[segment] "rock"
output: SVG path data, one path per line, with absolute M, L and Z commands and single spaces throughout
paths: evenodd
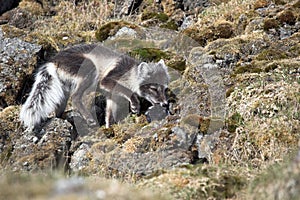
M 90 160 L 88 156 L 88 155 L 90 148 L 88 145 L 83 143 L 79 147 L 73 154 L 69 165 L 70 169 L 74 172 L 78 172 L 83 170 L 83 169 L 89 165 Z
M 22 29 L 29 28 L 32 26 L 37 19 L 37 16 L 34 15 L 30 12 L 24 9 L 18 7 L 6 13 L 0 19 L 0 20 L 4 21 L 3 20 L 10 25 L 14 26 L 14 27 Z
M 180 9 L 184 11 L 186 11 L 190 13 L 197 13 L 197 9 L 198 10 L 201 8 L 209 6 L 209 1 L 207 0 L 171 0 L 167 0 L 161 2 L 163 6 L 165 12 L 170 16 L 173 14 L 176 9 Z
M 135 13 L 138 8 L 142 2 L 142 0 L 127 0 L 123 1 L 115 1 L 115 9 L 114 16 L 119 18 L 120 17 L 125 15 L 129 15 Z
M 0 27 L 0 50 L 1 48 L 0 57 L 0 95 L 1 103 L 0 107 L 4 107 L 8 105 L 14 105 L 17 101 L 21 102 L 21 101 L 25 100 L 23 96 L 24 94 L 24 82 L 29 74 L 31 74 L 36 66 L 38 61 L 38 55 L 41 50 L 41 46 L 39 45 L 29 43 L 17 38 L 9 38 L 5 37 Z
M 156 173 L 157 171 L 170 169 L 174 167 L 178 167 L 186 164 L 191 163 L 191 157 L 186 150 L 180 149 L 172 149 L 174 150 L 169 150 L 154 152 L 150 152 L 142 154 L 136 153 L 120 154 L 120 152 L 116 151 L 113 153 L 104 157 L 97 158 L 98 163 L 103 166 L 104 163 L 100 159 L 106 160 L 105 166 L 109 172 L 122 177 L 126 176 L 126 174 L 134 174 L 138 178 L 145 176 L 150 176 Z
M 101 42 L 109 38 L 115 36 L 118 32 L 119 36 L 126 34 L 128 37 L 128 33 L 130 35 L 136 35 L 137 32 L 139 32 L 139 26 L 135 25 L 125 21 L 113 21 L 105 24 L 99 28 L 98 29 L 95 33 L 95 36 L 97 40 Z M 121 32 L 118 31 L 122 30 L 121 31 Z M 136 33 L 133 33 L 134 32 Z
M 168 114 L 168 110 L 166 108 L 159 105 L 155 105 L 153 106 L 152 106 L 148 109 L 146 113 L 147 119 L 150 122 L 156 120 L 161 120 L 165 118 Z
M 5 132 L 12 131 L 13 127 L 9 126 L 10 122 L 8 117 L 0 114 L 1 122 L 4 127 L 8 127 L 6 131 L 1 133 L 1 140 L 2 148 L 0 152 L 1 162 L 2 167 L 9 170 L 20 171 L 33 171 L 47 169 L 46 170 L 67 167 L 70 147 L 72 138 L 74 138 L 74 133 L 71 124 L 61 119 L 56 118 L 46 123 L 44 127 L 38 132 L 23 131 L 22 128 L 17 132 L 5 136 Z M 11 113 L 9 116 L 13 117 L 16 123 L 18 120 L 19 110 L 12 107 L 8 107 L 1 113 Z M 16 124 L 20 127 L 20 123 Z
M 179 30 L 184 30 L 191 26 L 195 23 L 194 20 L 193 16 L 186 16 L 188 17 L 184 17 L 183 21 L 180 27 L 179 26 Z
M 20 137 L 21 133 L 20 127 L 20 123 L 18 122 L 19 116 L 19 107 L 15 106 L 9 106 L 2 110 L 2 112 L 0 109 L 0 128 L 1 126 L 0 135 L 0 166 L 5 166 L 14 148 L 14 146 L 13 142 L 15 139 Z
M 197 134 L 196 147 L 198 151 L 198 157 L 202 159 L 210 160 L 210 156 L 219 136 L 218 132 L 223 128 L 225 120 L 226 97 L 225 96 L 226 92 L 223 80 L 224 76 L 224 73 L 213 58 L 213 56 L 205 54 L 202 48 L 194 48 L 191 52 L 188 62 L 191 65 L 186 72 L 185 77 L 189 81 L 184 84 L 182 89 L 178 96 L 178 102 L 180 106 L 181 121 L 182 125 L 186 125 L 194 127 L 187 132 L 191 134 L 201 132 Z
M 86 142 L 80 145 L 78 149 L 74 153 L 70 165 L 73 170 L 78 173 L 99 173 L 99 171 L 107 175 L 111 175 L 115 176 L 124 177 L 129 174 L 135 175 L 133 177 L 140 178 L 146 176 L 150 176 L 156 173 L 157 171 L 170 169 L 176 166 L 181 166 L 193 162 L 196 158 L 193 154 L 192 147 L 194 144 L 197 132 L 191 132 L 192 129 L 187 129 L 184 127 L 180 127 L 169 124 L 170 127 L 164 127 L 162 122 L 157 121 L 150 124 L 142 129 L 138 128 L 144 123 L 132 125 L 125 124 L 120 127 L 123 130 L 118 130 L 118 126 L 113 130 L 115 133 L 113 138 L 99 140 L 91 138 L 95 136 L 86 136 L 81 140 Z M 91 148 L 86 144 L 87 143 L 91 144 Z M 131 130 L 136 132 L 134 133 L 129 131 Z M 119 140 L 118 144 L 115 142 Z
M 184 11 L 189 11 L 189 12 L 194 10 L 200 7 L 208 7 L 209 5 L 209 1 L 207 0 L 182 0 L 183 6 Z
M 1 15 L 7 11 L 8 11 L 18 6 L 18 5 L 20 1 L 21 0 L 8 0 L 10 1 L 4 0 L 0 0 L 0 15 Z
M 115 37 L 126 37 L 135 38 L 137 34 L 137 33 L 134 29 L 126 27 L 122 27 L 115 35 Z

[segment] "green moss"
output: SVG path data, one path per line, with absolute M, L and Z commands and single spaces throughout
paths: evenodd
M 128 23 L 129 22 L 121 21 L 112 21 L 114 22 L 109 22 L 104 25 L 97 30 L 95 34 L 96 39 L 101 42 L 107 39 L 107 38 L 116 34 L 118 30 L 119 30 L 123 27 L 129 27 L 127 28 L 137 29 L 138 27 L 136 25 Z
M 263 71 L 261 68 L 253 66 L 254 65 L 250 64 L 248 65 L 238 66 L 234 69 L 234 73 L 236 74 L 251 73 L 259 73 Z
M 224 38 L 226 39 L 230 38 L 234 36 L 234 28 L 232 24 L 232 23 L 225 21 L 224 22 L 213 24 L 215 25 L 207 27 L 205 28 L 199 29 L 195 27 L 189 28 L 184 30 L 183 33 L 196 41 L 202 46 L 206 46 L 206 45 L 208 42 L 216 40 L 220 38 Z
M 276 63 L 272 63 L 268 65 L 267 65 L 264 70 L 265 72 L 269 72 L 274 70 L 274 69 L 278 68 L 278 65 Z
M 141 20 L 143 21 L 151 19 L 156 19 L 162 22 L 167 22 L 169 18 L 165 13 L 148 12 L 143 12 L 145 13 L 142 13 Z
M 234 34 L 234 32 L 232 24 L 228 22 L 224 22 L 219 24 L 212 28 L 214 29 L 213 31 L 215 39 L 216 38 L 229 38 L 233 36 Z
M 115 136 L 114 129 L 112 128 L 101 128 L 102 132 L 107 138 L 111 138 Z
M 286 4 L 286 2 L 282 0 L 274 0 L 274 3 L 277 5 L 282 5 Z
M 16 37 L 21 37 L 27 34 L 26 31 L 23 30 L 15 27 L 14 26 L 6 25 L 7 24 L 3 25 L 2 24 L 1 28 L 3 32 L 5 35 L 5 37 L 13 38 Z
M 195 187 L 191 190 L 186 191 L 191 199 L 224 199 L 233 198 L 239 190 L 244 189 L 246 185 L 246 180 L 243 176 L 242 173 L 238 173 L 237 169 L 228 170 L 228 168 L 222 167 L 215 167 L 209 166 L 205 167 L 200 166 L 200 167 L 196 165 L 195 169 L 190 169 L 191 173 L 188 175 L 195 177 L 198 181 Z M 183 188 L 186 190 L 187 188 Z M 221 169 L 224 168 L 224 170 Z
M 0 149 L 0 167 L 1 165 L 5 166 L 6 165 L 10 165 L 7 162 L 11 156 L 14 148 L 13 146 L 13 142 L 21 135 L 20 131 L 22 131 L 22 128 L 20 127 L 20 123 L 18 123 L 19 119 L 19 111 L 20 111 L 18 106 L 9 106 L 0 112 L 0 128 L 1 126 L 0 133 L 0 140 L 2 145 L 3 145 Z
M 155 48 L 140 48 L 132 50 L 129 54 L 134 57 L 138 57 L 141 60 L 146 62 L 150 62 L 152 61 L 157 62 L 161 59 L 164 59 L 168 57 L 168 54 L 165 52 L 159 49 Z
M 235 132 L 236 128 L 240 126 L 244 123 L 244 120 L 242 116 L 237 112 L 236 112 L 230 116 L 226 121 L 228 131 L 231 132 Z
M 177 24 L 173 21 L 170 21 L 160 26 L 162 28 L 164 28 L 172 30 L 178 30 L 178 28 Z
M 267 31 L 270 29 L 275 29 L 279 28 L 279 22 L 275 19 L 265 19 L 264 21 L 263 28 L 266 32 Z
M 12 145 L 6 145 L 6 148 L 1 152 L 0 157 L 0 167 L 1 165 L 1 164 L 7 161 L 8 161 L 8 160 L 11 156 L 12 155 L 13 147 Z
M 205 46 L 207 44 L 208 40 L 208 38 L 210 38 L 213 34 L 208 32 L 200 33 L 199 29 L 195 28 L 188 28 L 183 31 L 183 34 L 191 38 L 197 42 L 201 46 Z
M 296 45 L 290 48 L 289 53 L 290 51 L 293 55 L 297 56 L 300 55 L 300 44 L 296 44 Z
M 174 57 L 167 62 L 168 67 L 170 67 L 179 71 L 184 71 L 186 67 L 186 63 L 184 58 L 183 57 L 174 55 Z
M 234 86 L 231 87 L 226 90 L 226 98 L 230 96 L 230 95 L 234 90 Z
M 269 4 L 270 3 L 266 0 L 256 0 L 254 4 L 255 5 L 253 5 L 255 10 L 261 8 L 267 7 Z
M 233 198 L 238 190 L 240 190 L 246 186 L 246 180 L 243 178 L 237 175 L 231 174 L 227 175 L 225 174 L 218 178 L 218 180 L 220 184 L 215 188 L 216 190 L 214 191 L 215 195 L 214 196 L 218 198 L 223 199 Z
M 286 10 L 282 11 L 278 16 L 278 20 L 282 23 L 281 24 L 287 23 L 285 24 L 294 25 L 296 21 L 296 18 L 294 14 L 291 10 Z
M 272 49 L 267 49 L 261 52 L 261 53 L 257 55 L 256 59 L 259 60 L 273 60 L 284 59 L 288 58 L 288 57 L 287 53 L 280 50 Z

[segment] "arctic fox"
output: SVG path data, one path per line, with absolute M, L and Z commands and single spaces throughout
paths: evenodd
M 26 101 L 23 105 L 20 112 L 20 119 L 27 129 L 33 129 L 49 116 L 50 113 L 55 112 L 57 117 L 61 116 L 66 108 L 67 102 L 71 95 L 73 104 L 89 125 L 96 125 L 96 121 L 93 116 L 83 102 L 82 97 L 94 91 L 98 88 L 105 90 L 108 94 L 106 98 L 107 103 L 105 120 L 106 128 L 116 122 L 113 115 L 117 104 L 116 99 L 121 96 L 129 101 L 132 112 L 139 113 L 140 107 L 138 96 L 143 97 L 153 105 L 158 104 L 165 106 L 168 104 L 165 92 L 168 86 L 169 80 L 168 70 L 163 60 L 161 60 L 157 63 L 150 63 L 140 62 L 126 55 L 115 52 L 99 44 L 92 44 L 88 45 L 78 45 L 60 52 L 47 63 L 40 68 L 37 74 L 31 91 Z

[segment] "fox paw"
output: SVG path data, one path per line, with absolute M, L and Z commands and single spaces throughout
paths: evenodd
M 133 94 L 131 98 L 130 107 L 131 105 L 131 110 L 132 112 L 138 114 L 139 116 L 140 112 L 140 103 L 137 95 L 135 94 Z
M 131 111 L 134 113 L 139 115 L 140 113 L 140 106 L 138 105 L 132 105 L 131 103 Z
M 96 121 L 93 119 L 87 119 L 87 122 L 88 126 L 92 127 L 97 125 Z

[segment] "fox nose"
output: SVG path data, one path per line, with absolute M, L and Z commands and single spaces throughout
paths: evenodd
M 163 107 L 167 107 L 168 106 L 168 102 L 166 100 L 162 102 L 161 105 Z

